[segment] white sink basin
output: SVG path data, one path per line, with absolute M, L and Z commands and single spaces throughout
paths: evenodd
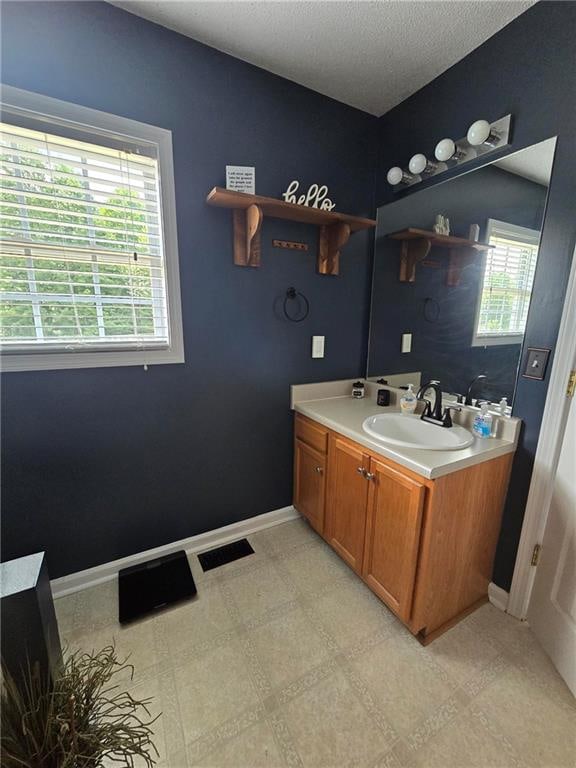
M 383 442 L 395 446 L 431 450 L 459 450 L 469 447 L 474 441 L 474 435 L 462 426 L 455 425 L 450 428 L 445 428 L 437 425 L 422 421 L 419 415 L 395 413 L 374 415 L 368 418 L 363 422 L 363 430 L 373 437 Z

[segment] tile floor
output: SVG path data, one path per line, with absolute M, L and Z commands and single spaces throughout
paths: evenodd
M 118 625 L 116 583 L 111 583 L 55 601 L 61 633 L 71 648 L 93 649 L 115 641 L 120 653 L 130 653 L 137 672 L 133 681 L 127 681 L 138 696 L 154 696 L 153 710 L 163 713 L 155 728 L 160 767 L 255 768 L 262 766 L 376 768 L 489 768 L 562 768 L 576 765 L 576 707 L 574 699 L 526 627 L 488 604 L 424 649 L 302 520 L 273 527 L 249 537 L 256 554 L 204 574 L 195 555 L 190 558 L 199 593 L 196 599 L 120 630 Z

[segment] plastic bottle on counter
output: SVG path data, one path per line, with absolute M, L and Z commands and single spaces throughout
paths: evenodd
M 408 388 L 407 390 L 400 400 L 400 409 L 403 414 L 413 414 L 415 411 L 418 403 L 417 398 L 413 390 L 413 384 L 408 384 Z
M 492 434 L 492 427 L 493 419 L 492 414 L 489 413 L 489 408 L 490 404 L 486 402 L 482 402 L 480 405 L 480 412 L 475 417 L 473 425 L 473 431 L 476 436 L 482 438 L 489 438 Z

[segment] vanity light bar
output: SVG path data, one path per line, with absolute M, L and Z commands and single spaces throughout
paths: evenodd
M 429 160 L 424 154 L 418 153 L 411 157 L 407 170 L 397 166 L 390 168 L 387 174 L 387 180 L 390 185 L 399 189 L 418 183 L 426 179 L 444 172 L 450 168 L 460 165 L 507 146 L 510 140 L 512 115 L 509 114 L 492 123 L 485 120 L 477 120 L 469 127 L 466 137 L 455 141 L 448 137 L 441 140 L 437 143 L 434 151 L 435 161 Z

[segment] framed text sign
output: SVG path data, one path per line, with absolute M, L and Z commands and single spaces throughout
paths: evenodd
M 255 194 L 255 167 L 243 166 L 232 166 L 226 165 L 226 189 L 233 191 L 251 194 Z

